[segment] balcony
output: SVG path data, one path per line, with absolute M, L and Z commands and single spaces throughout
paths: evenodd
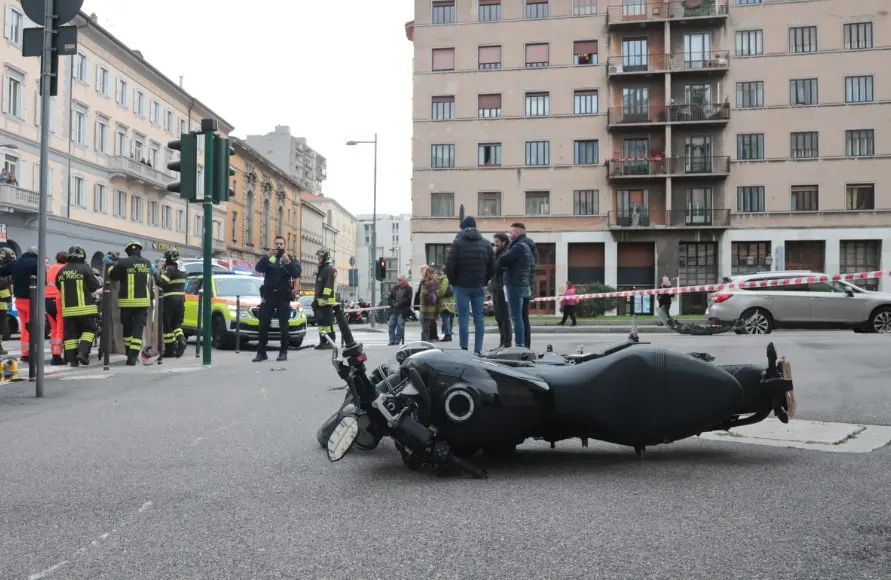
M 729 69 L 730 53 L 726 50 L 719 51 L 700 51 L 671 53 L 669 60 L 669 67 L 673 74 L 688 73 L 710 73 L 725 74 Z
M 667 18 L 674 24 L 687 25 L 701 27 L 709 25 L 723 26 L 729 17 L 728 0 L 687 0 L 683 1 L 672 1 L 667 3 L 666 10 Z
M 607 27 L 613 29 L 632 29 L 637 30 L 662 24 L 666 20 L 667 6 L 665 2 L 644 3 L 633 0 L 626 0 L 621 3 L 607 7 Z
M 637 203 L 625 208 L 608 212 L 608 229 L 685 229 L 708 228 L 728 228 L 730 224 L 730 209 L 696 209 L 658 210 L 651 208 L 647 203 Z
M 13 185 L 3 184 L 0 187 L 0 211 L 16 211 L 24 213 L 38 213 L 40 193 Z M 51 195 L 47 202 L 48 212 L 51 208 Z
M 628 206 L 618 210 L 612 210 L 608 212 L 608 225 L 609 229 L 648 229 L 657 226 L 651 218 L 650 207 L 647 203 L 633 203 Z
M 668 210 L 668 226 L 672 228 L 727 228 L 730 224 L 730 209 L 694 208 L 686 209 Z
M 674 124 L 715 125 L 725 125 L 730 121 L 730 103 L 716 104 L 693 104 L 671 105 L 666 107 L 668 122 Z
M 638 159 L 618 157 L 607 161 L 608 175 L 608 179 L 613 180 L 629 180 L 667 177 L 668 171 L 668 164 L 667 160 L 659 158 L 647 159 Z
M 124 177 L 130 182 L 148 185 L 166 193 L 166 188 L 169 183 L 177 180 L 168 176 L 162 172 L 154 168 L 124 156 L 113 156 L 109 158 L 109 173 L 111 177 Z
M 696 156 L 694 157 L 671 157 L 669 165 L 669 171 L 672 176 L 701 177 L 708 177 L 725 176 L 729 175 L 730 169 L 730 156 L 720 156 L 704 157 Z
M 665 106 L 653 106 L 651 107 L 620 107 L 608 109 L 608 128 L 629 127 L 644 127 L 656 125 L 664 125 L 668 120 L 668 114 Z
M 609 57 L 607 60 L 609 77 L 636 75 L 662 74 L 668 72 L 670 63 L 667 55 L 655 54 L 647 55 L 624 55 Z

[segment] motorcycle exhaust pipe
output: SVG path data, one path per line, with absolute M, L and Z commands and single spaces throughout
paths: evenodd
M 470 419 L 474 415 L 476 404 L 474 399 L 470 392 L 462 388 L 456 388 L 447 393 L 444 399 L 444 410 L 447 417 L 453 422 L 458 424 L 463 423 Z

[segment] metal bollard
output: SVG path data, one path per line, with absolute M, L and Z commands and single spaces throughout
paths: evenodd
M 164 356 L 165 338 L 164 334 L 163 311 L 164 308 L 163 303 L 163 291 L 159 291 L 158 296 L 158 325 L 157 329 L 158 333 L 158 359 L 157 364 L 161 366 Z
M 113 319 L 111 309 L 111 298 L 112 286 L 108 276 L 108 267 L 106 264 L 101 307 L 102 309 L 102 340 L 103 370 L 110 370 L 110 354 L 112 346 Z
M 202 310 L 203 290 L 199 290 L 197 302 L 197 326 L 196 341 L 195 358 L 199 358 L 201 351 L 202 327 Z
M 241 322 L 240 315 L 240 295 L 236 295 L 236 311 L 235 315 L 236 321 L 235 328 L 236 326 L 235 335 L 235 353 L 238 354 L 240 353 L 240 326 Z
M 39 356 L 43 356 L 43 337 L 39 337 L 40 341 L 38 344 L 37 330 L 37 317 L 39 313 L 45 309 L 38 308 L 37 299 L 37 277 L 33 275 L 30 277 L 29 298 L 30 308 L 28 321 L 22 323 L 28 325 L 29 331 L 29 381 L 36 381 L 36 356 L 38 356 L 38 346 L 39 344 Z

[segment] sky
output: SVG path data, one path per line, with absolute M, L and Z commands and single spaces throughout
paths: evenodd
M 183 76 L 185 89 L 235 127 L 235 137 L 272 132 L 276 125 L 290 125 L 292 135 L 307 137 L 308 144 L 327 158 L 327 179 L 321 190 L 354 214 L 373 212 L 373 145 L 345 146 L 347 140 L 371 140 L 378 132 L 378 213 L 410 213 L 411 155 L 412 43 L 405 38 L 404 24 L 413 18 L 413 3 L 403 0 L 378 3 L 365 0 L 252 0 L 232 3 L 218 0 L 154 0 L 142 4 L 115 0 L 85 0 L 82 10 L 87 14 L 97 13 L 98 23 L 174 81 Z

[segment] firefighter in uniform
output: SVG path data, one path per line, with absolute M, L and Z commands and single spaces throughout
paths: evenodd
M 336 342 L 336 335 L 334 328 L 333 306 L 335 302 L 336 269 L 330 256 L 328 248 L 320 248 L 316 253 L 319 265 L 315 285 L 315 298 L 313 307 L 318 323 L 320 343 L 314 348 L 318 350 L 333 349 L 332 344 L 325 340 L 324 335 L 327 334 L 331 341 Z
M 147 320 L 147 312 L 151 302 L 152 263 L 141 256 L 142 244 L 131 240 L 125 247 L 126 257 L 117 259 L 109 268 L 108 273 L 109 278 L 120 283 L 118 303 L 120 307 L 124 346 L 127 353 L 127 366 L 135 366 L 143 346 L 143 335 Z
M 180 253 L 176 250 L 169 250 L 164 253 L 164 265 L 157 278 L 157 284 L 163 292 L 163 305 L 162 312 L 163 316 L 164 350 L 164 356 L 180 358 L 186 350 L 187 344 L 181 327 L 184 319 L 185 294 L 184 290 L 187 278 L 186 274 L 179 269 L 177 263 Z
M 67 264 L 58 271 L 54 282 L 59 291 L 64 329 L 64 347 L 66 360 L 73 367 L 89 364 L 90 353 L 97 329 L 98 307 L 92 294 L 101 287 L 101 283 L 86 263 L 86 252 L 81 246 L 73 246 L 68 249 Z
M 8 319 L 8 312 L 11 308 L 12 296 L 12 281 L 11 276 L 0 276 L 0 340 L 4 339 L 7 335 L 9 326 Z M 4 247 L 0 249 L 0 266 L 5 265 L 15 260 L 16 256 L 12 250 Z M 9 352 L 2 348 L 2 344 L 0 344 L 0 355 L 5 355 Z

